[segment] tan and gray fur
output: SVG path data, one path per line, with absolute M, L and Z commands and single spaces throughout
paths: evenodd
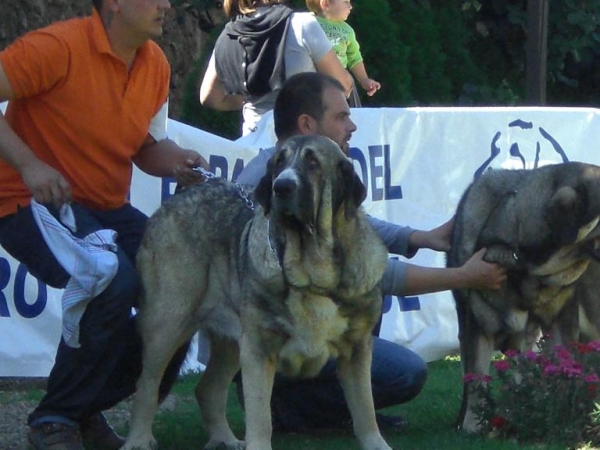
M 600 323 L 596 295 L 599 287 L 598 246 L 600 207 L 600 167 L 588 164 L 571 162 L 529 170 L 491 170 L 472 183 L 463 196 L 457 209 L 448 266 L 459 267 L 480 249 L 486 247 L 485 261 L 498 263 L 508 268 L 507 283 L 499 290 L 454 290 L 458 317 L 460 349 L 463 373 L 488 374 L 492 353 L 497 350 L 520 350 L 532 345 L 541 328 L 553 334 L 558 342 L 580 338 L 585 320 L 589 322 L 585 334 L 597 332 Z M 475 432 L 481 428 L 472 407 L 481 401 L 465 384 L 458 426 L 466 431 Z M 586 271 L 591 264 L 590 275 Z
M 243 188 L 224 180 L 213 180 L 187 189 L 171 198 L 150 219 L 138 258 L 144 291 L 140 314 L 140 329 L 144 344 L 143 367 L 133 407 L 130 432 L 124 449 L 155 449 L 156 445 L 151 429 L 156 408 L 159 382 L 171 355 L 199 329 L 210 338 L 211 356 L 196 392 L 204 425 L 210 435 L 205 449 L 228 449 L 271 450 L 271 428 L 270 398 L 276 370 L 289 376 L 314 377 L 329 358 L 336 358 L 339 376 L 353 420 L 355 433 L 363 450 L 390 450 L 377 428 L 371 389 L 370 370 L 372 343 L 371 332 L 381 313 L 380 280 L 386 264 L 387 251 L 365 218 L 361 204 L 367 194 L 350 161 L 333 141 L 323 137 L 305 136 L 289 139 L 282 144 L 268 163 L 267 172 L 253 192 L 255 210 L 250 209 Z M 225 416 L 228 386 L 241 365 L 246 415 L 245 443 L 234 436 Z

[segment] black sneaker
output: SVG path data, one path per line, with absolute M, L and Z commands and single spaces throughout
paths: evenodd
M 81 440 L 79 431 L 77 428 L 64 424 L 56 422 L 48 422 L 36 427 L 31 427 L 27 437 L 30 445 L 36 450 L 84 450 Z

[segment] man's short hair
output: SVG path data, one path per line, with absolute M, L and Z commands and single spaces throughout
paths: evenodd
M 292 76 L 286 81 L 277 96 L 274 106 L 274 121 L 276 137 L 280 140 L 285 139 L 298 133 L 298 129 L 297 120 L 302 114 L 306 114 L 318 121 L 322 120 L 325 110 L 323 99 L 323 94 L 326 88 L 330 87 L 341 90 L 339 92 L 345 93 L 343 86 L 337 79 L 325 74 L 314 72 L 303 72 Z

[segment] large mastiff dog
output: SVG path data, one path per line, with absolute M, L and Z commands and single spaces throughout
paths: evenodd
M 496 291 L 458 290 L 454 292 L 459 322 L 460 351 L 464 373 L 488 374 L 491 357 L 494 350 L 521 349 L 533 343 L 540 327 L 555 332 L 557 340 L 578 338 L 579 310 L 597 315 L 598 306 L 590 308 L 581 302 L 592 302 L 593 296 L 575 297 L 574 291 L 589 292 L 594 287 L 600 287 L 600 281 L 584 274 L 589 264 L 597 265 L 600 207 L 600 168 L 593 165 L 572 162 L 529 170 L 492 170 L 473 182 L 461 199 L 456 215 L 452 245 L 448 258 L 448 267 L 459 267 L 474 253 L 485 246 L 488 250 L 483 258 L 490 262 L 497 262 L 509 269 L 506 286 Z M 480 401 L 465 383 L 458 427 L 470 432 L 478 431 L 480 427 L 472 407 Z M 592 273 L 597 277 L 598 271 L 595 266 Z
M 206 449 L 270 450 L 272 428 L 269 402 L 276 369 L 289 376 L 315 376 L 330 357 L 336 358 L 340 379 L 353 420 L 355 433 L 363 450 L 389 450 L 376 425 L 370 378 L 372 340 L 371 332 L 381 313 L 380 279 L 386 265 L 387 251 L 366 220 L 360 205 L 367 194 L 350 161 L 333 141 L 323 137 L 296 137 L 283 143 L 268 164 L 267 172 L 254 191 L 255 211 L 243 189 L 230 182 L 214 179 L 176 195 L 162 206 L 150 220 L 138 258 L 144 292 L 140 315 L 140 327 L 144 344 L 143 369 L 134 402 L 130 430 L 125 449 L 156 449 L 151 429 L 156 408 L 159 382 L 168 362 L 177 349 L 200 328 L 211 340 L 211 358 L 196 391 L 204 424 L 210 436 Z M 246 421 L 246 443 L 234 437 L 225 417 L 228 386 L 242 363 Z

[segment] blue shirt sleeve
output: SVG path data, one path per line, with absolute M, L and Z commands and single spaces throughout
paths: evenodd
M 236 182 L 242 185 L 255 186 L 259 183 L 261 178 L 266 174 L 267 163 L 270 158 L 275 152 L 275 147 L 265 149 L 261 149 L 258 155 L 253 158 L 244 168 L 237 177 Z
M 409 248 L 409 237 L 415 230 L 407 226 L 403 226 L 399 225 L 375 218 L 375 217 L 368 215 L 367 218 L 376 232 L 384 242 L 384 244 L 390 253 L 401 255 L 405 257 L 410 258 L 416 254 L 417 250 Z

